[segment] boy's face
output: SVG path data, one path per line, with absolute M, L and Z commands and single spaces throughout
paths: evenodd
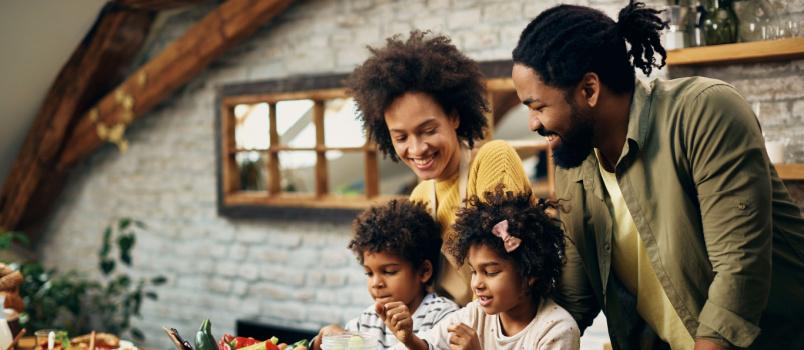
M 384 252 L 378 252 L 364 251 L 363 256 L 363 266 L 366 273 L 368 289 L 374 300 L 384 304 L 397 301 L 403 302 L 408 308 L 411 314 L 417 309 L 425 294 L 424 284 L 432 275 L 432 268 L 427 268 L 429 261 L 425 261 L 425 266 L 418 271 L 408 262 L 398 256 Z

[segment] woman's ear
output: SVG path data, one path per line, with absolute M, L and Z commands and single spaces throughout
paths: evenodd
M 457 110 L 455 109 L 451 109 L 453 110 L 449 113 L 448 117 L 450 120 L 451 125 L 453 129 L 457 130 L 460 124 L 460 117 Z
M 425 260 L 422 264 L 419 270 L 420 270 L 420 279 L 423 284 L 426 284 L 430 279 L 433 275 L 434 272 L 432 263 L 428 260 Z

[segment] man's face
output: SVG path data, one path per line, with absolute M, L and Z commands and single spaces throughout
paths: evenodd
M 519 98 L 529 109 L 529 125 L 532 131 L 537 132 L 546 138 L 553 153 L 554 162 L 557 166 L 568 169 L 581 165 L 593 149 L 594 127 L 594 121 L 592 117 L 582 112 L 572 96 L 568 102 L 564 91 L 547 85 L 542 81 L 534 70 L 521 64 L 515 64 L 511 75 Z

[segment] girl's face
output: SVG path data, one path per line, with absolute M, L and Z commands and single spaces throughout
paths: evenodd
M 496 252 L 484 245 L 475 245 L 470 248 L 467 258 L 472 274 L 471 287 L 484 311 L 489 315 L 500 314 L 503 321 L 507 319 L 512 319 L 529 323 L 535 314 L 535 304 L 530 296 L 526 295 L 526 289 L 513 262 L 498 256 Z
M 378 252 L 364 251 L 363 256 L 363 265 L 367 279 L 368 290 L 375 302 L 380 302 L 384 304 L 397 301 L 403 302 L 409 309 L 412 315 L 419 306 L 425 294 L 425 284 L 432 275 L 432 266 L 429 261 L 425 261 L 422 267 L 418 270 L 414 269 L 411 263 L 393 254 L 385 252 Z
M 394 100 L 390 106 L 385 110 L 385 120 L 389 130 L 396 153 L 416 174 L 420 179 L 427 180 L 434 179 L 438 181 L 446 180 L 458 171 L 460 156 L 460 146 L 456 131 L 459 125 L 459 118 L 456 113 L 446 114 L 443 109 L 429 94 L 418 92 L 408 92 Z

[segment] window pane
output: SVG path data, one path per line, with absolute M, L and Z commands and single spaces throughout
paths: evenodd
M 266 154 L 263 152 L 250 151 L 248 152 L 237 152 L 235 155 L 235 160 L 239 169 L 240 187 L 240 191 L 266 191 L 267 177 Z
M 418 184 L 418 178 L 412 170 L 400 160 L 398 163 L 395 163 L 388 158 L 383 159 L 382 153 L 378 151 L 378 159 L 380 175 L 380 195 L 409 195 L 414 187 Z
M 267 102 L 257 104 L 242 104 L 235 106 L 234 110 L 235 120 L 235 137 L 236 147 L 240 149 L 268 149 L 270 142 L 269 125 L 269 121 L 268 117 L 269 111 Z
M 530 142 L 546 140 L 538 134 L 533 132 L 527 127 L 528 123 L 528 109 L 523 105 L 517 105 L 507 112 L 497 124 L 494 131 L 495 139 L 502 139 L 514 143 L 518 141 L 526 141 Z M 548 160 L 546 150 L 522 149 L 517 151 L 523 163 L 527 174 L 531 183 L 547 179 L 547 164 Z
M 313 151 L 281 151 L 279 155 L 280 170 L 282 178 L 280 187 L 283 192 L 315 193 L 315 175 L 316 153 Z
M 276 106 L 277 120 L 277 130 L 280 140 L 281 145 L 297 148 L 310 148 L 315 147 L 315 130 L 313 122 L 313 108 L 314 102 L 311 100 L 293 100 L 278 102 Z
M 353 152 L 327 151 L 326 154 L 328 162 L 329 180 L 329 186 L 332 194 L 365 195 L 365 170 L 364 152 Z
M 325 127 L 325 138 L 327 147 L 362 147 L 365 143 L 365 138 L 363 134 L 362 123 L 356 119 L 354 102 L 353 98 L 340 98 L 327 101 L 325 104 L 325 115 L 324 119 Z

